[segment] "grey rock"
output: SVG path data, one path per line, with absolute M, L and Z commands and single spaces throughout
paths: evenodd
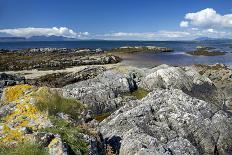
M 132 101 L 122 107 L 116 111 L 110 116 L 100 123 L 100 131 L 105 139 L 105 143 L 112 146 L 115 153 L 123 155 L 126 154 L 174 154 L 178 155 L 187 154 L 226 154 L 228 155 L 232 153 L 232 118 L 213 104 L 192 97 L 177 89 L 157 89 L 141 100 Z
M 83 134 L 83 138 L 88 145 L 88 154 L 91 155 L 102 155 L 104 152 L 104 144 L 102 139 L 100 139 L 102 138 L 98 136 L 94 136 Z
M 217 103 L 218 106 L 222 107 L 222 98 L 223 98 L 222 94 L 218 91 L 216 87 L 210 79 L 206 77 L 201 75 L 194 69 L 190 67 L 180 68 L 182 67 L 174 67 L 166 65 L 162 65 L 157 67 L 156 67 L 148 71 L 146 76 L 144 77 L 140 83 L 139 87 L 141 87 L 149 91 L 155 90 L 157 88 L 172 88 L 179 89 L 183 91 L 193 97 L 207 101 Z
M 71 97 L 73 97 L 80 100 L 85 104 L 86 104 L 93 114 L 100 114 L 104 112 L 108 112 L 113 111 L 120 107 L 120 106 L 124 104 L 125 99 L 122 96 L 122 94 L 127 93 L 135 89 L 136 85 L 132 78 L 124 74 L 114 71 L 109 70 L 103 73 L 92 79 L 87 80 L 83 81 L 63 87 L 64 96 Z
M 39 132 L 35 132 L 34 134 L 33 132 L 33 136 L 35 140 L 35 141 L 39 143 L 45 147 L 47 147 L 50 143 L 52 140 L 53 138 L 54 140 L 55 136 L 53 133 Z

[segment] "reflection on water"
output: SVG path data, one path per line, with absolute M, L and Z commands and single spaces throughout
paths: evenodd
M 187 65 L 198 64 L 209 64 L 222 63 L 226 65 L 231 67 L 232 65 L 232 53 L 229 53 L 225 55 L 219 56 L 194 56 L 188 55 L 184 53 L 157 53 L 159 54 L 151 53 L 136 53 L 136 54 L 124 56 L 124 61 L 122 62 L 123 64 L 135 66 L 140 67 L 153 67 L 162 64 L 167 64 L 177 66 Z
M 125 64 L 133 65 L 141 67 L 153 67 L 160 64 L 180 65 L 203 64 L 209 64 L 222 63 L 232 67 L 232 40 L 215 40 L 213 41 L 52 41 L 48 42 L 44 41 L 30 42 L 0 42 L 0 49 L 12 49 L 35 48 L 49 47 L 64 48 L 101 48 L 106 50 L 112 48 L 117 48 L 123 46 L 157 46 L 166 47 L 174 49 L 174 52 L 170 53 L 161 53 L 157 54 L 151 53 L 138 53 L 131 55 L 125 56 L 125 61 L 122 62 Z M 220 51 L 225 51 L 229 54 L 222 56 L 215 56 L 211 57 L 203 56 L 192 56 L 184 54 L 188 51 L 194 50 L 197 46 L 204 46 L 213 47 Z

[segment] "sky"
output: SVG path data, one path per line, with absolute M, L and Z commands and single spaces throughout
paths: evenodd
M 190 40 L 199 37 L 228 38 L 232 38 L 232 0 L 0 0 L 0 36 L 7 36 L 28 37 L 42 35 L 48 36 L 51 35 L 82 39 L 98 39 L 121 40 Z

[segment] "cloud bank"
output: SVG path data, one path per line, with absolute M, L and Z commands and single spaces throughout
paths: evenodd
M 71 29 L 70 29 L 66 27 L 59 27 L 45 28 L 41 28 L 27 27 L 29 28 L 25 28 L 7 29 L 2 29 L 1 28 L 0 33 L 5 33 L 13 36 L 22 37 L 40 36 L 53 36 L 51 35 L 67 37 L 72 38 L 79 38 L 84 37 L 89 35 L 89 33 L 87 32 L 76 32 Z
M 8 35 L 20 37 L 42 36 L 52 36 L 50 35 L 61 36 L 70 38 L 87 39 L 94 39 L 117 40 L 190 40 L 194 39 L 198 37 L 224 38 L 232 38 L 232 14 L 228 14 L 222 15 L 218 13 L 212 8 L 206 8 L 206 9 L 193 13 L 188 13 L 184 16 L 184 20 L 179 23 L 180 30 L 168 30 L 170 31 L 165 30 L 150 32 L 116 32 L 101 34 L 90 34 L 87 32 L 77 32 L 67 27 L 38 28 L 30 27 L 26 28 L 4 29 L 0 29 L 0 33 L 8 34 Z
M 221 28 L 219 29 L 228 28 L 232 28 L 232 14 L 228 14 L 222 15 L 218 13 L 212 8 L 206 8 L 206 9 L 193 13 L 187 13 L 185 16 L 185 20 L 180 23 L 180 26 L 183 27 L 188 27 L 189 25 L 197 27 L 206 28 Z

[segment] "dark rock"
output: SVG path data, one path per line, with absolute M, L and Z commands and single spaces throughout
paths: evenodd
M 50 74 L 40 77 L 36 79 L 27 79 L 26 82 L 33 85 L 40 86 L 46 86 L 50 87 L 57 88 L 63 87 L 69 84 L 75 83 L 81 81 L 93 78 L 97 76 L 99 74 L 106 70 L 104 67 L 99 66 L 89 66 L 91 67 L 86 67 L 86 68 L 80 71 L 73 73 L 56 73 Z

